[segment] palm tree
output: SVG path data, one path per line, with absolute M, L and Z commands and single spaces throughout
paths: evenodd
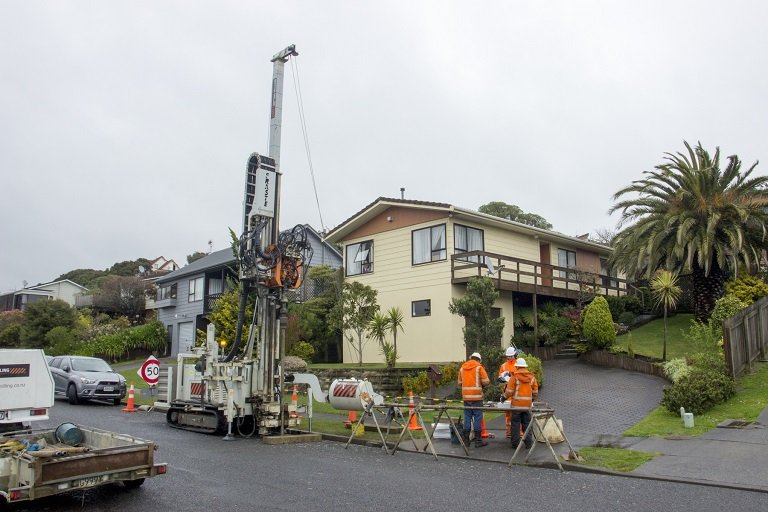
M 398 329 L 404 332 L 404 319 L 402 311 L 397 307 L 391 307 L 387 312 L 386 316 L 388 321 L 389 329 L 393 336 L 394 348 L 394 353 L 395 361 L 397 358 L 397 333 Z
M 678 273 L 688 272 L 692 274 L 695 316 L 702 321 L 707 319 L 716 301 L 723 293 L 727 274 L 737 272 L 739 265 L 745 265 L 749 269 L 755 268 L 768 244 L 768 176 L 750 177 L 758 162 L 742 173 L 738 156 L 729 156 L 727 168 L 720 170 L 720 151 L 717 147 L 713 158 L 699 144 L 694 148 L 684 141 L 687 153 L 665 154 L 665 162 L 644 173 L 645 177 L 618 191 L 613 197 L 615 203 L 609 212 L 622 211 L 619 227 L 626 226 L 616 236 L 611 264 L 631 277 L 651 277 L 657 269 L 668 269 Z M 619 200 L 631 193 L 633 197 Z
M 389 326 L 389 318 L 377 311 L 373 315 L 370 321 L 369 321 L 367 329 L 370 336 L 374 338 L 378 343 L 385 358 L 385 360 L 388 366 L 393 366 L 390 362 L 390 358 L 388 354 L 389 350 L 385 341 L 385 338 L 390 329 Z
M 668 310 L 675 308 L 681 294 L 681 288 L 677 285 L 678 275 L 666 270 L 661 270 L 655 275 L 650 284 L 651 290 L 656 299 L 658 307 L 663 307 L 664 321 L 662 361 L 666 361 L 667 335 L 667 318 Z

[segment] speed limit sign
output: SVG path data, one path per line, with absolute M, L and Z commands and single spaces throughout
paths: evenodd
M 140 377 L 149 385 L 153 385 L 157 384 L 159 379 L 160 363 L 154 356 L 150 356 L 142 365 L 137 372 Z

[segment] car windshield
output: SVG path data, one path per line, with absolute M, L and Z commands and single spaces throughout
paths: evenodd
M 72 358 L 72 368 L 74 371 L 97 372 L 107 372 L 112 371 L 111 367 L 104 361 L 100 359 L 94 359 Z

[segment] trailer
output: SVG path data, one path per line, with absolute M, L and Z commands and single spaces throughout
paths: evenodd
M 156 446 L 154 442 L 130 436 L 72 424 L 66 422 L 55 429 L 34 430 L 27 432 L 11 433 L 0 436 L 0 496 L 7 504 L 31 500 L 71 491 L 90 488 L 120 481 L 127 488 L 136 488 L 143 484 L 146 478 L 167 473 L 167 464 L 154 462 L 154 453 Z

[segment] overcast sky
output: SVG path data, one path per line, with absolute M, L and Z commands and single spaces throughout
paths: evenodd
M 104 269 L 119 261 L 165 256 L 185 265 L 187 254 L 229 246 L 228 227 L 240 231 L 245 165 L 251 152 L 267 153 L 272 55 L 294 43 L 300 55 L 286 66 L 281 166 L 284 176 L 280 227 L 308 223 L 319 230 L 333 228 L 379 196 L 399 197 L 402 186 L 408 199 L 442 202 L 473 209 L 491 201 L 504 201 L 545 217 L 556 230 L 571 236 L 615 226 L 616 217 L 608 217 L 612 194 L 661 162 L 665 152 L 681 151 L 685 140 L 741 157 L 747 164 L 768 157 L 768 3 L 759 1 L 629 1 L 379 2 L 289 1 L 249 2 L 135 1 L 49 2 L 0 0 L 0 293 L 47 281 L 75 268 Z M 294 86 L 298 75 L 320 208 L 316 204 Z M 759 175 L 768 171 L 768 162 L 757 167 Z

